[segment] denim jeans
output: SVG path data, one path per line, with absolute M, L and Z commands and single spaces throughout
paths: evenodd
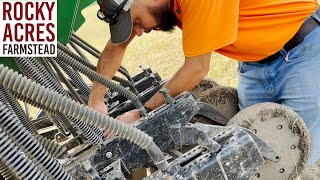
M 318 26 L 304 38 L 303 42 L 287 52 L 284 49 L 280 50 L 282 55 L 273 61 L 265 64 L 261 64 L 258 62 L 239 62 L 238 75 L 239 79 L 238 86 L 239 108 L 242 109 L 257 103 L 264 102 L 276 102 L 288 106 L 300 115 L 304 120 L 310 132 L 312 142 L 311 157 L 309 163 L 313 163 L 320 158 L 320 26 Z M 317 15 L 313 14 L 314 17 L 320 22 L 320 19 Z

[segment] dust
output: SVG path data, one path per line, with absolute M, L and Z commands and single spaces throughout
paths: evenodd
M 291 179 L 295 179 L 303 170 L 306 166 L 308 159 L 310 155 L 310 138 L 307 127 L 301 117 L 292 110 L 282 105 L 274 103 L 261 103 L 249 107 L 241 111 L 231 119 L 228 125 L 234 124 L 250 129 L 255 129 L 259 131 L 265 131 L 264 137 L 260 137 L 272 146 L 277 151 L 281 154 L 281 150 L 283 155 L 280 161 L 275 164 L 269 161 L 265 161 L 267 162 L 259 169 L 259 173 L 263 168 L 268 177 L 260 178 L 265 179 L 269 179 L 276 174 L 277 179 Z M 277 131 L 276 127 L 258 127 L 268 123 L 268 121 L 273 121 L 274 126 L 279 126 L 276 124 L 284 123 L 283 125 L 289 126 L 286 128 L 295 134 L 295 136 L 288 136 L 289 139 L 284 138 L 276 135 Z M 299 152 L 300 157 L 293 156 L 290 147 L 293 145 L 287 142 L 294 140 L 291 138 L 297 138 L 298 146 L 300 153 Z M 288 167 L 281 167 L 287 169 L 292 169 L 291 173 L 287 171 L 284 174 L 279 174 L 279 170 L 277 169 L 280 164 Z M 286 150 L 286 144 L 288 144 L 288 148 Z M 286 174 L 286 178 L 282 175 Z M 293 161 L 296 157 L 297 160 Z M 279 147 L 282 146 L 282 149 Z
M 211 88 L 219 86 L 215 81 L 209 78 L 204 78 L 191 92 L 196 98 L 200 98 L 198 97 L 205 91 Z
M 209 104 L 222 115 L 229 120 L 237 113 L 239 112 L 237 91 L 235 88 L 224 86 L 218 86 L 208 89 L 201 94 L 199 96 L 199 101 L 208 103 Z
M 305 170 L 302 173 L 300 177 L 300 180 L 319 180 L 320 178 L 320 161 L 319 159 L 316 163 L 310 166 L 307 166 Z

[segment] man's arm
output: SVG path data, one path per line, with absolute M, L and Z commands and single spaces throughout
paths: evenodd
M 97 66 L 97 73 L 98 73 L 110 80 L 114 75 L 116 73 L 120 66 L 126 49 L 128 45 L 132 40 L 135 36 L 135 33 L 133 32 L 129 40 L 124 43 L 120 45 L 113 45 L 110 40 L 109 40 L 99 58 L 99 60 Z M 95 82 L 93 82 L 93 86 L 90 93 L 88 105 L 89 106 L 94 109 L 102 113 L 107 114 L 107 108 L 103 101 L 104 100 L 104 96 L 107 90 L 107 88 L 99 83 Z
M 191 91 L 205 76 L 208 73 L 210 65 L 211 52 L 206 54 L 194 57 L 186 58 L 184 64 L 178 71 L 163 87 L 168 89 L 171 96 L 174 97 L 178 95 L 184 91 Z M 156 108 L 164 103 L 164 98 L 162 94 L 158 93 L 156 93 L 150 100 L 145 103 L 146 107 L 152 110 Z

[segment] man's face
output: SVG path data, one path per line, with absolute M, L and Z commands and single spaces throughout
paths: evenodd
M 169 0 L 135 0 L 131 7 L 131 13 L 133 21 L 133 31 L 135 31 L 138 36 L 141 36 L 144 32 L 147 33 L 153 30 L 172 31 L 175 26 L 176 26 L 178 21 L 173 11 L 173 1 Z

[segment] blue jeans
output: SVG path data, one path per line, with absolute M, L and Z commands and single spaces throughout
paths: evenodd
M 304 120 L 310 132 L 312 143 L 310 163 L 313 163 L 320 158 L 320 25 L 306 36 L 302 43 L 287 52 L 284 49 L 280 50 L 282 56 L 273 61 L 265 64 L 261 64 L 257 62 L 239 62 L 238 75 L 239 79 L 238 86 L 239 108 L 242 109 L 257 103 L 266 102 L 276 102 L 288 106 L 300 115 Z M 320 19 L 317 15 L 313 15 L 320 23 Z

